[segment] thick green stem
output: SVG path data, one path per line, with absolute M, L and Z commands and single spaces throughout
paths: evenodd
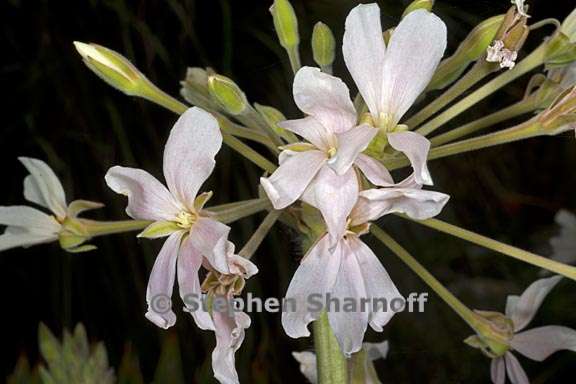
M 429 152 L 428 160 L 436 159 L 489 147 L 512 142 L 536 136 L 542 135 L 542 127 L 538 122 L 530 121 L 523 124 L 507 129 L 482 136 L 445 145 L 434 148 Z M 410 165 L 409 161 L 404 157 L 399 157 L 385 160 L 384 165 L 390 170 L 401 168 Z
M 499 123 L 525 114 L 536 110 L 536 106 L 534 102 L 523 100 L 493 113 L 455 129 L 430 139 L 433 146 L 438 146 L 477 132 L 483 129 Z
M 430 219 L 421 221 L 413 220 L 415 222 L 473 243 L 536 266 L 567 277 L 576 281 L 576 268 L 529 252 L 492 239 L 462 228 L 453 225 L 436 219 Z
M 246 201 L 241 204 L 239 203 L 226 209 L 219 209 L 213 210 L 215 219 L 225 224 L 228 224 L 261 211 L 271 209 L 271 204 L 268 199 L 263 198 L 261 199 L 255 199 Z
M 437 294 L 475 331 L 480 332 L 484 329 L 484 323 L 481 318 L 458 299 L 446 288 L 410 254 L 388 234 L 376 225 L 371 225 L 371 233 L 395 254 L 414 272 Z
M 494 64 L 483 61 L 479 61 L 474 67 L 461 78 L 440 96 L 405 122 L 403 123 L 412 129 L 419 126 L 423 122 L 454 100 L 489 74 L 493 72 L 495 68 Z
M 98 221 L 83 219 L 78 219 L 84 226 L 86 231 L 91 237 L 136 231 L 141 230 L 145 228 L 152 223 L 151 221 L 137 220 L 115 221 Z
M 313 323 L 314 342 L 317 359 L 318 384 L 347 384 L 348 381 L 347 362 L 345 357 L 341 351 L 338 343 L 329 324 L 327 313 L 323 312 L 318 320 Z
M 548 49 L 548 44 L 544 43 L 535 50 L 523 60 L 516 65 L 513 69 L 504 72 L 468 96 L 461 100 L 445 111 L 415 131 L 423 135 L 427 135 L 439 128 L 452 119 L 514 80 L 544 63 Z

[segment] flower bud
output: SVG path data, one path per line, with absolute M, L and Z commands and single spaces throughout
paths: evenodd
M 335 41 L 333 33 L 327 25 L 321 22 L 317 22 L 314 27 L 312 37 L 312 48 L 314 61 L 322 68 L 331 66 L 335 57 Z
M 429 86 L 430 90 L 446 88 L 445 87 L 457 79 L 471 63 L 479 59 L 485 52 L 494 39 L 504 19 L 505 15 L 498 15 L 485 20 L 476 26 L 461 43 L 454 54 L 441 62 Z
M 229 78 L 222 75 L 215 74 L 208 77 L 208 89 L 211 97 L 215 101 L 223 108 L 223 110 L 232 115 L 239 115 L 246 111 L 249 105 L 245 95 L 236 83 L 235 83 Z
M 80 42 L 74 42 L 75 48 L 81 55 L 84 62 L 93 72 L 110 85 L 128 95 L 133 95 L 140 96 L 142 92 L 143 87 L 150 83 L 143 74 L 125 57 L 114 51 L 96 44 L 88 44 Z
M 567 36 L 572 43 L 576 43 L 576 7 L 563 22 L 561 28 L 561 32 Z
M 434 4 L 434 0 L 415 0 L 407 6 L 402 16 L 403 17 L 404 17 L 413 11 L 420 9 L 424 9 L 428 11 L 432 10 Z
M 262 104 L 255 103 L 254 106 L 257 111 L 262 117 L 270 128 L 283 138 L 289 142 L 294 142 L 299 140 L 290 132 L 285 130 L 278 125 L 279 122 L 286 120 L 286 117 L 277 109 L 270 106 L 260 105 Z
M 299 42 L 298 21 L 296 15 L 292 6 L 288 0 L 275 0 L 273 5 L 271 6 L 270 11 L 273 17 L 273 21 L 280 44 L 287 49 L 298 46 Z

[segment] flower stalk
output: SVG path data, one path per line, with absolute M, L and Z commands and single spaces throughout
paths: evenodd
M 327 313 L 323 312 L 318 320 L 313 323 L 313 328 L 315 351 L 317 356 L 318 384 L 344 384 L 348 383 L 347 362 L 339 347 L 338 342 L 329 324 Z
M 516 64 L 514 68 L 501 74 L 489 82 L 449 108 L 436 117 L 415 131 L 423 135 L 428 135 L 468 109 L 511 82 L 521 76 L 541 65 L 545 62 L 549 52 L 549 48 L 547 43 L 543 43 L 522 61 Z
M 443 301 L 447 304 L 478 334 L 491 350 L 499 351 L 506 347 L 503 341 L 506 338 L 497 331 L 486 319 L 470 309 L 456 297 L 408 252 L 387 233 L 376 225 L 372 225 L 370 230 L 373 235 L 396 255 L 432 289 L 437 294 L 441 297 Z
M 442 221 L 437 219 L 428 219 L 423 221 L 413 220 L 413 221 L 441 232 L 446 233 L 486 248 L 525 262 L 530 264 L 564 276 L 576 281 L 576 267 L 570 266 L 532 253 L 509 245 L 459 227 Z
M 214 214 L 213 218 L 225 224 L 228 224 L 261 211 L 268 209 L 271 209 L 271 205 L 268 199 L 264 198 L 260 199 L 255 199 L 236 204 L 228 208 L 223 209 L 219 209 L 212 211 Z
M 276 210 L 271 210 L 244 246 L 239 252 L 238 254 L 246 259 L 250 259 L 254 254 L 261 244 L 264 239 L 278 219 L 282 213 L 282 211 Z

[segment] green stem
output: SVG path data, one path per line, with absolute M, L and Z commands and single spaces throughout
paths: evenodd
M 313 323 L 314 342 L 317 359 L 318 384 L 346 384 L 348 381 L 347 362 L 339 347 L 338 342 L 329 324 L 328 316 L 326 312 L 322 312 L 320 318 Z
M 223 132 L 227 133 L 233 136 L 257 142 L 266 146 L 272 150 L 276 153 L 279 152 L 277 148 L 268 136 L 260 132 L 255 131 L 230 122 L 229 120 L 224 118 L 219 118 L 220 126 Z
M 445 222 L 435 219 L 429 219 L 420 221 L 416 220 L 411 220 L 423 225 L 451 235 L 511 257 L 550 271 L 567 277 L 576 281 L 576 267 L 570 266 L 532 253 L 500 242 L 473 232 Z
M 263 169 L 269 172 L 273 172 L 276 168 L 276 166 L 254 150 L 236 138 L 229 134 L 223 133 L 224 142 L 233 149 Z M 147 89 L 143 97 L 164 107 L 178 114 L 184 113 L 189 107 L 151 84 L 150 89 Z
M 478 61 L 476 65 L 440 96 L 405 122 L 411 129 L 417 127 L 440 110 L 488 75 L 493 72 L 496 67 L 494 64 L 483 61 Z
M 270 173 L 273 173 L 277 167 L 271 162 L 264 157 L 259 153 L 238 139 L 233 136 L 229 134 L 223 134 L 223 139 L 224 143 L 237 152 L 258 166 L 262 169 Z
M 433 146 L 438 146 L 477 132 L 483 129 L 499 123 L 536 110 L 536 106 L 534 102 L 522 100 L 503 109 L 493 113 L 455 129 L 440 135 L 434 137 L 430 140 Z
M 507 129 L 482 136 L 445 145 L 434 148 L 429 152 L 428 160 L 436 159 L 489 147 L 512 142 L 536 136 L 542 135 L 542 126 L 537 122 L 530 121 Z M 401 168 L 410 165 L 409 161 L 404 157 L 399 157 L 385 160 L 384 165 L 390 170 Z
M 152 223 L 151 221 L 137 220 L 115 221 L 98 221 L 83 219 L 78 219 L 84 226 L 89 236 L 93 237 L 135 231 L 142 230 Z
M 516 65 L 513 69 L 504 72 L 468 96 L 461 100 L 445 111 L 415 131 L 423 135 L 427 135 L 434 131 L 455 117 L 514 80 L 544 63 L 548 49 L 548 44 L 544 43 L 535 50 L 523 60 Z
M 290 47 L 286 47 L 286 51 L 287 51 L 290 62 L 291 67 L 294 74 L 301 68 L 301 63 L 300 58 L 299 49 L 298 45 L 297 45 Z
M 264 132 L 273 143 L 276 147 L 284 145 L 284 143 L 278 133 L 271 128 L 257 111 L 250 105 L 249 105 L 246 111 L 242 115 L 236 117 L 245 119 L 246 125 L 254 128 Z
M 282 213 L 282 211 L 278 210 L 271 210 L 267 215 L 258 228 L 253 234 L 248 241 L 239 252 L 238 255 L 248 259 L 252 257 L 261 244 L 264 239 Z
M 458 299 L 446 288 L 429 272 L 409 253 L 387 233 L 376 225 L 371 225 L 371 233 L 395 254 L 414 272 L 437 294 L 472 328 L 479 333 L 484 327 L 484 323 L 481 318 Z
M 264 199 L 255 199 L 246 201 L 241 204 L 237 204 L 226 209 L 220 209 L 212 210 L 215 219 L 225 224 L 228 224 L 261 211 L 271 209 L 271 205 L 268 199 L 262 198 Z

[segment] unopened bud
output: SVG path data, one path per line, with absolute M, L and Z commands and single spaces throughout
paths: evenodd
M 471 63 L 477 60 L 484 55 L 487 49 L 493 41 L 505 17 L 504 15 L 498 15 L 485 20 L 476 26 L 461 43 L 454 54 L 441 62 L 429 86 L 429 90 L 438 89 L 442 89 L 460 77 L 460 76 Z
M 299 42 L 298 21 L 296 15 L 292 6 L 288 0 L 275 0 L 273 5 L 271 6 L 270 11 L 273 17 L 273 21 L 280 44 L 287 49 L 298 46 Z
M 314 61 L 321 67 L 328 67 L 332 65 L 335 57 L 335 41 L 333 33 L 327 25 L 321 22 L 317 22 L 314 27 L 312 37 L 312 48 Z
M 133 95 L 140 96 L 144 86 L 148 86 L 149 82 L 143 74 L 125 57 L 114 51 L 96 44 L 88 44 L 80 42 L 74 42 L 75 47 L 82 57 L 85 64 L 97 75 L 103 80 L 112 86 L 128 95 Z
M 215 74 L 208 77 L 208 87 L 210 95 L 227 113 L 234 115 L 238 115 L 246 111 L 249 105 L 245 95 L 235 82 L 234 82 L 229 78 L 222 75 Z
M 413 11 L 420 9 L 424 9 L 428 11 L 432 10 L 434 4 L 434 0 L 415 0 L 407 6 L 402 16 L 403 17 L 404 17 Z
M 286 120 L 286 117 L 277 109 L 270 106 L 262 105 L 255 102 L 254 106 L 257 111 L 262 117 L 270 128 L 283 138 L 289 142 L 294 142 L 298 140 L 294 134 L 280 127 L 278 123 Z

